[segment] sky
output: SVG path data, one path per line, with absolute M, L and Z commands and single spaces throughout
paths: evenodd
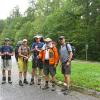
M 23 14 L 28 7 L 29 5 L 28 1 L 29 3 L 29 0 L 0 0 L 0 19 L 5 19 L 9 16 L 11 11 L 16 5 L 19 6 L 21 14 L 22 13 Z

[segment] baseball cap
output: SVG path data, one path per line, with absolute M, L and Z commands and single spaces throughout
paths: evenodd
M 3 39 L 6 41 L 10 41 L 10 39 L 8 38 Z
M 65 37 L 64 36 L 60 36 L 59 39 L 64 39 Z
M 39 35 L 35 35 L 37 36 L 34 36 L 34 38 L 41 38 L 43 37 Z

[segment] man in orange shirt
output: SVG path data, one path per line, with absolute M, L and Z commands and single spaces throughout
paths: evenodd
M 50 88 L 49 87 L 48 85 L 49 79 L 49 72 L 52 78 L 52 89 L 54 92 L 55 88 L 55 79 L 56 69 L 59 57 L 58 56 L 58 51 L 56 47 L 52 44 L 52 40 L 50 38 L 46 38 L 45 40 L 46 44 L 44 49 L 42 53 L 42 60 L 44 64 L 44 68 L 45 82 L 45 87 L 44 85 L 43 90 L 46 89 Z

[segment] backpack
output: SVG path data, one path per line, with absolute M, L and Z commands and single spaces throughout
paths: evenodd
M 72 56 L 71 60 L 74 60 L 75 58 L 75 47 L 73 46 L 71 46 L 72 50 Z M 68 52 L 68 44 L 66 44 L 66 48 Z
M 17 45 L 15 48 L 15 57 L 18 62 L 18 57 L 19 55 L 18 50 L 20 46 Z

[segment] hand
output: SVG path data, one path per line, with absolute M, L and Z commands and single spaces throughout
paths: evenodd
M 29 57 L 25 57 L 27 61 L 29 58 Z
M 27 56 L 23 56 L 23 57 L 25 60 L 29 58 Z
M 9 52 L 6 52 L 6 55 L 9 55 Z
M 57 66 L 57 64 L 55 64 L 54 67 L 55 69 Z
M 6 55 L 8 53 L 4 52 L 3 55 Z
M 59 65 L 60 63 L 60 67 L 62 67 L 62 63 L 60 61 Z
M 37 56 L 37 59 L 39 59 L 39 56 Z
M 70 64 L 69 60 L 66 64 L 68 67 Z
M 35 50 L 38 50 L 37 46 L 35 46 Z

